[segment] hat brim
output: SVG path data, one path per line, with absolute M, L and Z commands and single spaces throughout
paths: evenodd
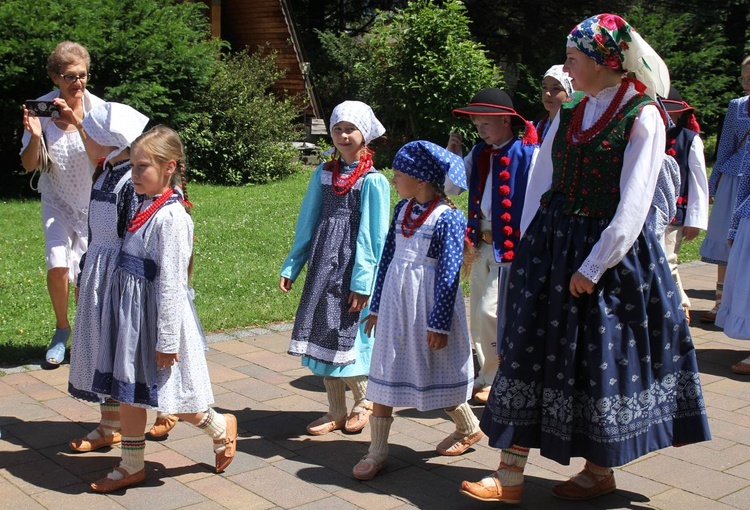
M 677 101 L 672 100 L 662 99 L 662 102 L 667 112 L 671 113 L 694 112 L 695 109 L 683 102 Z
M 469 116 L 513 116 L 512 123 L 513 128 L 517 128 L 524 127 L 526 123 L 525 119 L 512 109 L 505 107 L 481 104 L 471 104 L 466 107 L 454 109 L 453 114 L 454 117 Z

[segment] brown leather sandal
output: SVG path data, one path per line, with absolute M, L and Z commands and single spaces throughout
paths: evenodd
M 91 439 L 84 437 L 79 439 L 71 440 L 68 445 L 73 452 L 84 453 L 94 451 L 106 447 L 110 447 L 121 443 L 121 436 L 120 432 L 115 432 L 106 436 L 103 428 L 101 424 L 97 427 L 100 437 L 95 439 Z
M 104 477 L 90 484 L 93 491 L 100 493 L 108 493 L 143 482 L 146 478 L 145 467 L 141 470 L 131 475 L 124 469 L 120 467 L 115 467 L 114 470 L 120 472 L 123 476 L 123 478 L 119 480 L 114 480 L 105 475 Z
M 565 482 L 557 485 L 552 488 L 553 495 L 559 498 L 569 500 L 586 500 L 595 498 L 616 491 L 616 485 L 613 471 L 604 476 L 598 476 L 592 472 L 585 466 L 581 472 Z M 594 485 L 590 487 L 583 487 L 574 479 L 580 475 L 591 481 Z
M 512 486 L 503 486 L 501 482 L 494 472 L 490 476 L 478 482 L 463 481 L 461 485 L 460 493 L 477 500 L 491 502 L 502 502 L 510 504 L 517 504 L 521 501 L 524 491 L 524 484 Z M 497 471 L 505 470 L 523 473 L 523 469 L 516 466 L 511 466 L 504 463 L 501 463 Z M 485 485 L 483 481 L 489 479 L 494 483 L 491 485 Z
M 238 431 L 236 416 L 230 414 L 223 414 L 226 421 L 226 429 L 225 438 L 212 441 L 216 445 L 224 444 L 225 448 L 221 451 L 215 453 L 215 467 L 216 473 L 221 473 L 229 466 L 234 459 L 236 452 L 236 447 Z

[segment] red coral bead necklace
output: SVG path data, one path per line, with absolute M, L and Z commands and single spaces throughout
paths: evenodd
M 134 232 L 137 230 L 151 218 L 159 208 L 165 204 L 170 197 L 174 194 L 174 188 L 169 188 L 157 198 L 153 200 L 152 204 L 144 210 L 140 212 L 140 206 L 138 213 L 133 218 L 127 228 L 128 232 Z
M 412 198 L 409 202 L 402 221 L 402 233 L 405 238 L 409 238 L 413 236 L 416 231 L 421 227 L 433 211 L 440 201 L 438 197 L 437 197 L 432 200 L 427 208 L 415 218 L 412 218 L 412 211 L 417 199 Z
M 568 143 L 576 145 L 587 143 L 602 131 L 612 120 L 620 109 L 622 100 L 628 88 L 630 82 L 627 80 L 623 80 L 616 94 L 602 116 L 590 127 L 584 131 L 582 128 L 583 118 L 586 104 L 587 104 L 589 97 L 585 96 L 574 110 L 573 117 L 566 134 L 566 139 Z

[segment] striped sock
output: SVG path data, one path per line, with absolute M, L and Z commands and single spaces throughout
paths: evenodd
M 197 427 L 202 430 L 214 440 L 224 439 L 226 436 L 226 421 L 223 415 L 214 411 L 211 407 L 204 414 L 203 419 L 198 423 Z M 214 444 L 214 452 L 217 453 L 223 451 L 227 446 L 223 443 L 218 444 Z
M 100 414 L 101 412 L 100 426 L 106 436 L 110 435 L 120 430 L 120 403 L 113 401 L 107 401 L 100 404 Z M 85 437 L 90 440 L 100 439 L 102 436 L 98 427 Z
M 130 476 L 144 469 L 145 463 L 145 435 L 135 437 L 122 437 L 121 450 L 121 457 L 120 468 L 124 469 Z M 108 474 L 108 478 L 115 480 L 119 480 L 125 477 L 121 472 L 115 470 Z
M 501 464 L 495 474 L 500 481 L 502 486 L 508 487 L 522 485 L 524 480 L 523 473 L 529 454 L 529 449 L 521 447 L 513 444 L 510 448 L 501 451 Z

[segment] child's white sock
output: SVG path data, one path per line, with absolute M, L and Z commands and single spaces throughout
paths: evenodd
M 362 376 L 347 377 L 343 379 L 352 392 L 352 396 L 355 403 L 354 407 L 360 406 L 367 401 L 365 397 L 367 388 L 367 376 L 361 375 Z
M 338 421 L 347 416 L 346 399 L 345 395 L 346 385 L 343 379 L 335 377 L 324 377 L 324 386 L 325 386 L 329 403 L 329 413 L 334 421 Z
M 120 430 L 120 404 L 117 402 L 110 402 L 108 401 L 100 404 L 101 419 L 100 424 L 105 436 L 110 435 Z M 90 440 L 100 439 L 102 436 L 98 427 L 85 437 Z
M 122 437 L 121 450 L 121 460 L 119 468 L 124 469 L 130 476 L 144 469 L 145 463 L 145 435 L 134 437 Z M 125 477 L 120 471 L 114 470 L 106 476 L 113 480 L 119 480 Z
M 375 457 L 378 462 L 382 462 L 387 459 L 389 450 L 388 439 L 390 430 L 393 420 L 393 416 L 383 417 L 372 416 L 370 419 L 371 437 L 371 444 L 368 451 L 369 454 Z
M 446 412 L 454 422 L 456 425 L 456 431 L 453 439 L 460 439 L 475 433 L 480 430 L 479 425 L 479 421 L 474 414 L 470 406 L 465 402 L 450 411 L 446 409 Z
M 197 427 L 202 430 L 214 440 L 224 439 L 226 436 L 226 421 L 223 415 L 214 411 L 211 407 L 204 414 L 203 419 L 198 423 Z M 226 446 L 223 442 L 218 444 L 214 443 L 214 453 L 221 453 L 225 448 Z
M 161 411 L 157 411 L 157 419 L 167 419 L 170 415 L 171 417 L 170 413 L 165 413 Z

